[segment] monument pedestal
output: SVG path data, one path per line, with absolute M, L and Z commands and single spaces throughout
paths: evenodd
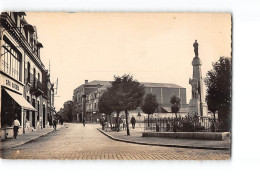
M 191 99 L 189 105 L 189 115 L 193 117 L 195 114 L 196 112 L 200 117 L 201 112 L 200 107 L 200 103 L 199 99 Z
M 208 116 L 208 107 L 206 103 L 201 103 L 201 112 L 202 112 L 201 116 Z
M 208 108 L 206 103 L 200 103 L 200 100 L 198 99 L 191 99 L 189 105 L 189 115 L 193 117 L 195 114 L 196 112 L 198 116 L 208 116 Z

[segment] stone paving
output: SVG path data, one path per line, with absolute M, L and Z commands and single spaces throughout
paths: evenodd
M 151 146 L 126 143 L 112 140 L 97 130 L 100 125 L 94 124 L 88 124 L 84 128 L 82 124 L 69 124 L 67 128 L 63 128 L 58 131 L 52 132 L 29 143 L 13 148 L 5 150 L 2 150 L 2 159 L 59 159 L 82 160 L 225 160 L 230 159 L 230 151 L 195 149 L 186 149 L 170 147 Z
M 51 125 L 51 127 L 47 127 L 36 131 L 27 132 L 26 134 L 22 134 L 17 136 L 17 139 L 10 138 L 6 139 L 3 141 L 1 141 L 0 150 L 5 149 L 7 149 L 21 145 L 22 145 L 33 140 L 34 140 L 43 135 L 45 135 L 53 131 L 55 131 L 54 130 Z M 64 126 L 62 125 L 57 125 L 57 129 L 56 130 L 58 130 Z

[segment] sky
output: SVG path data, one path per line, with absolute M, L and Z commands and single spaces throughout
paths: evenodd
M 72 100 L 73 90 L 82 84 L 86 80 L 90 81 L 95 80 L 105 80 L 109 81 L 113 80 L 114 75 L 121 76 L 124 74 L 131 74 L 137 80 L 141 82 L 172 83 L 179 85 L 186 88 L 187 100 L 188 104 L 191 97 L 191 87 L 189 84 L 189 78 L 192 78 L 192 67 L 191 63 L 194 56 L 193 44 L 196 39 L 199 44 L 199 56 L 202 62 L 202 77 L 205 78 L 207 71 L 212 70 L 212 62 L 216 62 L 221 56 L 231 57 L 231 14 L 227 13 L 93 13 L 70 13 L 52 12 L 54 13 L 27 12 L 26 21 L 37 28 L 38 40 L 45 46 L 41 50 L 41 58 L 47 70 L 50 62 L 51 81 L 54 83 L 58 77 L 58 88 L 55 103 L 56 109 L 60 109 L 65 101 Z M 207 89 L 204 85 L 204 93 Z

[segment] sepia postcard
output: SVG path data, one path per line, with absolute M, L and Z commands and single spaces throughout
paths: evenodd
M 232 82 L 232 15 L 228 13 L 183 13 L 91 12 L 72 13 L 58 12 L 1 12 L 0 17 L 0 100 L 0 132 L 1 136 L 0 159 L 44 159 L 67 160 L 230 160 L 231 156 Z

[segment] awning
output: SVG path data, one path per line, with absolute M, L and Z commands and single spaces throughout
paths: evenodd
M 19 105 L 25 109 L 34 111 L 38 111 L 23 97 L 23 96 L 13 92 L 6 89 L 4 90 L 10 95 L 12 99 L 18 103 Z

